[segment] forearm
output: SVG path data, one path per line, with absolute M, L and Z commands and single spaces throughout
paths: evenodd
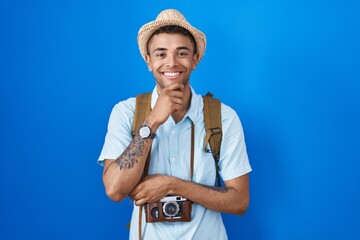
M 113 160 L 106 160 L 105 162 L 103 174 L 103 181 L 107 194 L 112 200 L 116 201 L 120 201 L 126 197 L 138 183 L 142 176 L 147 156 L 149 152 L 151 145 L 152 139 L 143 139 L 137 134 L 133 139 L 129 145 L 121 155 L 117 159 Z
M 103 173 L 103 180 L 106 190 L 107 195 L 114 201 L 120 201 L 126 197 L 137 185 L 141 179 L 143 172 L 147 156 L 151 147 L 152 139 L 141 139 L 139 135 L 137 135 L 123 153 L 115 160 L 106 160 Z M 176 112 L 180 120 L 185 115 L 190 98 L 190 89 L 184 93 L 184 85 L 176 82 L 160 90 L 161 92 L 152 111 L 147 116 L 144 122 L 155 133 L 160 126 L 167 120 L 172 113 Z
M 215 211 L 239 215 L 241 215 L 245 213 L 247 209 L 249 201 L 249 193 L 247 185 L 248 183 L 248 176 L 243 176 L 236 179 L 223 187 L 217 187 L 207 186 L 183 180 L 176 178 L 172 178 L 173 183 L 172 186 L 174 186 L 170 191 L 172 195 L 179 195 L 188 199 L 207 208 Z M 235 182 L 239 183 L 241 184 L 232 184 Z

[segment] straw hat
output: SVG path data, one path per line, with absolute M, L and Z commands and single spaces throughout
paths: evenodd
M 149 40 L 155 31 L 161 27 L 171 25 L 175 25 L 180 26 L 188 30 L 193 36 L 195 40 L 196 44 L 196 49 L 199 56 L 199 63 L 202 58 L 204 54 L 206 46 L 206 37 L 203 33 L 192 26 L 185 18 L 180 12 L 174 9 L 168 9 L 159 13 L 156 20 L 150 22 L 146 24 L 141 27 L 138 33 L 138 43 L 141 54 L 145 61 L 145 56 L 147 52 L 147 45 Z

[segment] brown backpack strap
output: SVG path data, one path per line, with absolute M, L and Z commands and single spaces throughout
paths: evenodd
M 134 137 L 143 123 L 147 115 L 150 113 L 151 109 L 151 92 L 147 93 L 137 95 L 136 99 L 136 103 L 134 115 L 134 118 L 132 126 L 132 136 Z M 142 204 L 139 208 L 139 214 L 138 231 L 139 239 L 141 240 L 142 238 L 142 215 L 143 207 Z M 147 157 L 144 169 L 143 177 L 147 176 L 148 175 L 149 165 L 150 161 L 151 149 Z
M 134 118 L 132 128 L 132 134 L 134 137 L 138 130 L 144 122 L 146 116 L 150 113 L 151 109 L 151 96 L 152 94 L 153 93 L 150 92 L 146 93 L 137 95 L 136 100 L 136 105 L 134 114 Z M 144 173 L 143 176 L 147 176 L 148 174 L 150 160 L 151 150 L 151 148 L 148 154 L 144 169 Z
M 204 151 L 212 153 L 215 161 L 217 178 L 218 180 L 218 186 L 220 186 L 220 180 L 218 170 L 218 163 L 220 156 L 220 150 L 222 138 L 222 133 L 221 110 L 221 103 L 219 99 L 213 98 L 211 94 L 207 94 L 206 96 L 203 96 L 204 108 L 204 118 L 205 124 L 206 134 L 204 138 L 204 145 L 203 147 Z M 210 144 L 210 149 L 206 148 L 208 143 Z
M 136 100 L 136 105 L 134 114 L 134 118 L 132 128 L 132 134 L 134 137 L 136 133 L 143 123 L 146 117 L 149 113 L 151 110 L 151 92 L 147 93 L 137 95 Z
M 193 178 L 194 166 L 194 145 L 195 131 L 195 127 L 193 123 L 192 122 L 191 133 L 191 147 L 190 164 L 190 180 L 191 182 Z

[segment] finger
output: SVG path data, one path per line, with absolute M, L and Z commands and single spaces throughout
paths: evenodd
M 155 196 L 153 197 L 147 196 L 149 197 L 139 199 L 135 201 L 134 200 L 135 205 L 139 206 L 139 205 L 147 203 L 151 203 L 153 202 L 160 201 L 158 200 L 162 198 L 155 198 Z
M 141 199 L 136 201 L 135 200 L 135 205 L 138 206 L 139 206 L 146 203 L 143 199 Z
M 178 98 L 182 99 L 184 94 L 183 92 L 179 91 L 175 90 L 177 91 L 173 91 L 169 94 L 171 94 L 172 98 Z
M 131 199 L 135 201 L 139 201 L 138 200 L 146 198 L 146 194 L 145 194 L 141 192 L 138 193 L 133 195 Z
M 182 98 L 175 97 L 170 100 L 176 105 L 182 106 L 182 105 L 184 101 Z
M 136 198 L 134 200 L 136 205 L 139 205 L 149 202 L 149 196 L 148 196 L 145 194 L 139 194 L 135 196 Z
M 137 191 L 137 187 L 135 187 L 129 194 L 130 197 L 135 196 L 133 195 L 137 195 L 135 194 L 139 191 Z
M 141 191 L 141 183 L 140 183 L 130 192 L 129 196 L 132 198 L 136 198 L 136 197 Z
M 137 200 L 136 194 L 131 193 L 129 196 L 131 199 L 131 200 L 135 201 L 133 200 Z
M 141 198 L 141 194 L 139 193 L 132 193 L 129 195 L 132 200 L 136 200 L 140 198 Z

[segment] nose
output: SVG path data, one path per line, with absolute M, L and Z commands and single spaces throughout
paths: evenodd
M 167 62 L 166 66 L 169 67 L 173 67 L 178 65 L 176 55 L 168 55 Z

